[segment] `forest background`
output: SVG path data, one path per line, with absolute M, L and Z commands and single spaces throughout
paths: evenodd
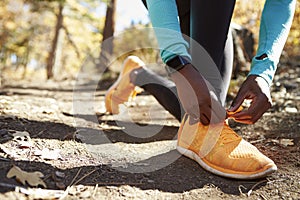
M 157 50 L 153 49 L 141 49 L 136 51 L 134 50 L 144 46 L 157 46 L 153 33 L 147 33 L 144 31 L 141 35 L 141 29 L 145 27 L 151 27 L 149 21 L 145 23 L 137 17 L 131 21 L 130 25 L 126 27 L 118 22 L 124 21 L 116 9 L 119 2 L 115 0 L 15 0 L 1 0 L 0 5 L 0 69 L 1 73 L 0 78 L 2 83 L 9 79 L 27 79 L 29 80 L 38 78 L 59 80 L 68 79 L 74 79 L 84 63 L 88 59 L 96 60 L 101 58 L 105 58 L 107 54 L 121 55 L 118 59 L 122 60 L 126 55 L 122 55 L 124 49 L 132 49 L 134 53 L 140 56 L 147 62 L 156 62 L 159 58 Z M 235 10 L 233 21 L 249 30 L 253 33 L 256 44 L 258 39 L 260 17 L 264 1 L 255 0 L 250 2 L 243 0 L 238 0 Z M 300 7 L 298 2 L 296 12 L 288 40 L 285 46 L 282 59 L 299 61 L 300 39 Z M 116 37 L 116 29 L 122 29 L 122 37 Z M 102 42 L 109 38 L 113 38 L 108 43 L 106 47 Z M 100 68 L 107 63 L 103 62 L 93 67 Z M 136 0 L 137 5 L 142 3 Z M 115 27 L 118 23 L 120 27 Z M 115 73 L 110 73 L 113 77 Z M 111 37 L 115 34 L 115 38 Z M 136 6 L 132 4 L 130 6 Z

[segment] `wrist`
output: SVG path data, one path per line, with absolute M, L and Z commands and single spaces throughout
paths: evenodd
M 195 68 L 194 68 L 192 64 L 186 64 L 186 65 L 177 71 L 174 72 L 168 75 L 173 79 L 173 80 L 176 84 L 176 80 L 181 79 L 183 78 L 181 77 L 189 77 L 192 73 L 194 76 L 196 72 L 197 72 Z
M 189 57 L 183 56 L 175 56 L 175 57 L 166 62 L 166 66 L 165 67 L 168 74 L 170 76 L 174 73 L 176 73 L 182 69 L 187 65 L 191 63 L 191 61 Z
M 264 80 L 262 82 L 266 83 L 266 84 L 270 89 L 270 83 L 265 79 L 267 78 L 262 77 L 264 76 L 254 74 L 250 74 L 250 76 L 249 74 L 247 78 L 250 79 L 255 80 L 259 79 L 260 80 Z

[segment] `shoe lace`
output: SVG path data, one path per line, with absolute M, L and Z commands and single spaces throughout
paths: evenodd
M 224 126 L 220 136 L 220 139 L 221 143 L 225 144 L 230 143 L 235 141 L 240 140 L 240 136 L 235 133 L 225 122 L 224 125 Z

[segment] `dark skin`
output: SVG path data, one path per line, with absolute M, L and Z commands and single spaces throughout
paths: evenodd
M 229 111 L 234 112 L 240 107 L 245 99 L 251 99 L 251 104 L 249 108 L 236 113 L 231 116 L 236 121 L 242 123 L 249 124 L 253 124 L 258 121 L 267 110 L 272 106 L 272 102 L 269 85 L 267 83 L 262 77 L 255 75 L 249 75 L 242 85 L 240 89 L 229 110 Z
M 187 65 L 175 73 L 171 74 L 171 77 L 175 83 L 178 93 L 179 98 L 186 112 L 191 116 L 191 120 L 195 122 L 195 123 L 200 120 L 202 124 L 207 125 L 211 123 L 218 123 L 224 121 L 226 115 L 226 111 L 221 104 L 218 99 L 215 93 L 213 87 L 209 83 L 191 64 L 187 64 Z
M 186 112 L 190 115 L 194 122 L 201 121 L 202 124 L 207 125 L 211 123 L 219 123 L 224 121 L 226 117 L 226 110 L 222 106 L 217 97 L 213 88 L 197 70 L 190 64 L 188 64 L 177 72 L 171 74 L 171 77 L 175 83 L 177 88 L 179 98 Z M 266 81 L 262 77 L 255 75 L 249 75 L 242 85 L 237 95 L 228 111 L 237 113 L 232 114 L 230 117 L 234 119 L 235 121 L 247 124 L 253 124 L 272 106 L 270 93 L 270 89 Z M 239 112 L 237 112 L 238 109 L 242 104 L 245 99 L 250 99 L 251 103 L 250 107 Z

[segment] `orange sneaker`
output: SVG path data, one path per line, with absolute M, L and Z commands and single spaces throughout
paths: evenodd
M 244 140 L 231 129 L 226 123 L 217 125 L 204 126 L 200 122 L 192 125 L 189 122 L 189 118 L 186 114 L 181 124 L 178 134 L 178 139 L 177 150 L 182 154 L 194 160 L 199 163 L 201 167 L 214 174 L 230 178 L 241 179 L 254 179 L 264 177 L 272 173 L 277 170 L 277 168 L 273 161 L 264 155 L 254 146 Z
M 108 90 L 105 95 L 105 103 L 106 111 L 113 114 L 118 114 L 119 112 L 119 105 L 125 102 L 134 100 L 137 94 L 142 92 L 142 89 L 132 84 L 130 80 L 130 72 L 133 70 L 145 65 L 143 61 L 141 60 L 136 56 L 131 56 L 127 57 L 123 64 L 121 72 L 117 80 Z

